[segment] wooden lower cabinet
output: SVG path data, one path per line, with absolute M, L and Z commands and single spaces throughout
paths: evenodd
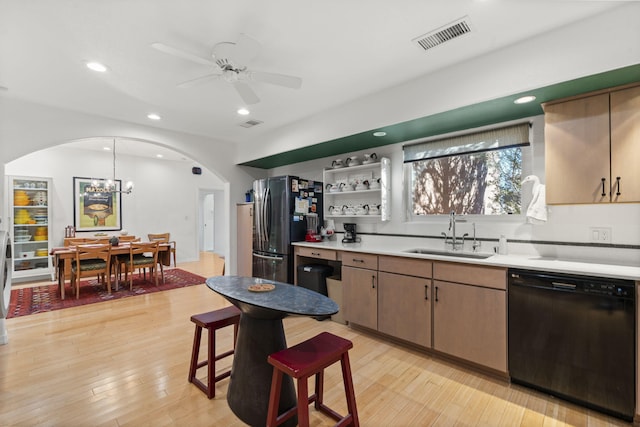
M 502 290 L 435 280 L 434 285 L 433 326 L 433 349 L 502 372 L 507 372 L 507 339 L 506 316 L 506 291 Z
M 342 270 L 343 303 L 345 320 L 377 331 L 378 323 L 378 274 L 377 270 L 372 270 L 347 266 L 343 265 Z
M 431 279 L 383 272 L 378 272 L 379 285 L 378 290 L 378 331 L 424 347 L 431 347 Z

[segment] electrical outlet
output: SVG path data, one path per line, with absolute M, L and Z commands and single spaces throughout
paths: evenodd
M 611 227 L 590 227 L 590 241 L 594 242 L 605 243 L 611 243 Z

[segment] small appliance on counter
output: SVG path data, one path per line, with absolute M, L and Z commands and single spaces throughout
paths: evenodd
M 356 228 L 356 224 L 354 223 L 345 223 L 344 226 L 345 231 L 344 234 L 344 238 L 342 239 L 342 243 L 356 243 L 360 242 L 360 239 L 361 238 L 357 237 Z
M 322 242 L 322 235 L 318 233 L 318 229 L 319 221 L 318 214 L 314 213 L 308 213 L 305 217 L 307 224 L 307 231 L 305 237 L 305 242 Z

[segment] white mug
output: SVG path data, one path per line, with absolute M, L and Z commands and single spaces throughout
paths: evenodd
M 380 188 L 380 178 L 376 178 L 378 179 L 373 179 L 369 185 L 369 188 L 372 189 L 376 189 Z
M 377 154 L 375 153 L 371 153 L 369 154 L 364 154 L 364 162 L 362 163 L 370 163 L 374 162 L 377 158 Z
M 360 206 L 359 206 L 355 209 L 355 213 L 358 215 L 367 215 L 369 212 L 369 206 L 365 204 L 366 205 Z
M 333 159 L 332 166 L 334 168 L 338 168 L 343 167 L 343 160 L 341 159 L 335 159 L 334 161 Z
M 352 156 L 348 158 L 347 157 L 346 164 L 348 166 L 355 166 L 360 164 L 360 163 L 357 156 Z
M 342 191 L 345 192 L 352 191 L 354 190 L 354 186 L 352 184 L 342 182 L 344 183 L 340 183 L 339 187 L 341 192 Z
M 367 180 L 362 181 L 364 182 L 357 183 L 356 187 L 354 188 L 358 191 L 366 190 L 369 188 L 369 184 Z

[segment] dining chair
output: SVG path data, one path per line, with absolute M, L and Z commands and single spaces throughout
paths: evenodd
M 148 233 L 148 241 L 156 241 L 159 243 L 170 243 L 170 251 L 173 258 L 174 267 L 177 267 L 176 258 L 176 242 L 170 240 L 170 233 Z
M 155 285 L 158 286 L 157 268 L 158 264 L 158 244 L 157 240 L 152 242 L 131 242 L 129 246 L 129 258 L 120 258 L 120 262 L 124 265 L 125 271 L 125 282 L 129 278 L 130 290 L 131 292 L 133 288 L 133 274 L 136 269 L 141 270 L 142 268 L 144 277 L 146 278 L 146 268 L 149 268 L 150 273 L 153 277 Z M 162 280 L 164 281 L 162 266 L 160 263 L 160 268 L 162 272 Z
M 97 275 L 99 282 L 102 278 L 102 283 L 106 285 L 108 293 L 111 294 L 111 244 L 92 244 L 90 245 L 76 245 L 75 255 L 71 263 L 71 282 L 72 288 L 75 287 L 77 300 L 79 297 L 80 279 L 83 277 Z

